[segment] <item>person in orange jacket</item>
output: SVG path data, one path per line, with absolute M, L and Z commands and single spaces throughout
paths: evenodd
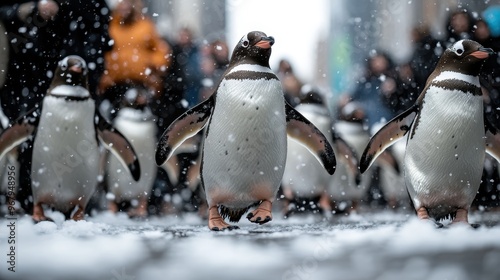
M 109 99 L 115 107 L 120 103 L 121 97 L 128 88 L 136 86 L 144 87 L 153 92 L 153 97 L 157 98 L 161 94 L 162 84 L 161 78 L 163 73 L 170 64 L 171 54 L 170 46 L 160 37 L 153 22 L 147 16 L 142 13 L 143 5 L 141 0 L 120 0 L 112 13 L 112 17 L 109 27 L 109 33 L 114 42 L 112 50 L 105 55 L 105 71 L 101 79 L 100 88 L 100 93 L 105 99 Z

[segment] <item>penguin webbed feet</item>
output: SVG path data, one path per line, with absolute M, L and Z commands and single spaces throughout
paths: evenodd
M 439 222 L 445 219 L 448 219 L 452 221 L 448 226 L 460 225 L 460 224 L 464 225 L 468 225 L 475 229 L 481 226 L 478 224 L 470 224 L 467 217 L 468 211 L 464 209 L 457 209 L 457 211 L 441 217 L 433 219 L 430 218 L 428 210 L 424 206 L 416 210 L 417 216 L 420 220 L 432 223 L 435 227 L 440 229 L 445 227 L 444 223 Z
M 238 226 L 230 225 L 226 226 L 228 227 L 224 227 L 220 229 L 221 228 L 214 226 L 216 227 L 211 228 L 212 231 L 223 231 L 228 230 L 230 231 L 235 230 L 240 228 Z
M 34 208 L 33 209 L 32 219 L 35 224 L 37 224 L 44 221 L 53 222 L 55 222 L 50 218 L 45 216 L 43 208 L 41 205 L 42 204 L 35 204 Z
M 226 223 L 219 213 L 218 208 L 217 206 L 210 206 L 209 211 L 208 226 L 211 231 L 223 231 L 227 230 L 231 231 L 232 230 L 239 229 L 239 227 Z
M 251 222 L 259 224 L 263 224 L 268 222 L 272 220 L 272 215 L 271 211 L 272 209 L 272 205 L 271 201 L 267 200 L 263 200 L 258 207 L 258 208 L 251 212 L 247 215 L 247 219 Z

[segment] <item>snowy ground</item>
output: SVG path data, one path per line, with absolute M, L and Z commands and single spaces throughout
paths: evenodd
M 108 280 L 155 279 L 373 279 L 500 279 L 500 212 L 471 214 L 471 221 L 482 225 L 478 229 L 462 226 L 438 229 L 429 224 L 420 222 L 411 214 L 397 214 L 390 212 L 380 212 L 336 218 L 328 222 L 322 221 L 317 216 L 295 217 L 285 220 L 276 217 L 271 223 L 261 226 L 251 224 L 246 221 L 239 223 L 241 230 L 217 233 L 209 231 L 205 222 L 193 215 L 186 215 L 181 218 L 167 217 L 156 217 L 146 221 L 129 220 L 126 216 L 104 213 L 81 222 L 63 221 L 63 217 L 57 213 L 51 214 L 56 222 L 42 222 L 35 225 L 26 217 L 15 220 L 15 233 L 8 233 L 10 220 L 0 219 L 0 279 L 104 279 Z M 15 239 L 15 272 L 8 271 L 9 240 Z

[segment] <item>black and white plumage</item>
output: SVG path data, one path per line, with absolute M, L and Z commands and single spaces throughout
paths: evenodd
M 147 99 L 148 93 L 146 89 L 133 87 L 126 91 L 124 95 L 125 103 L 113 120 L 113 126 L 120 131 L 129 141 L 137 154 L 141 170 L 141 175 L 138 181 L 131 177 L 129 173 L 124 171 L 120 162 L 116 157 L 110 157 L 107 162 L 107 174 L 106 178 L 108 187 L 108 192 L 112 194 L 111 210 L 119 210 L 117 204 L 126 203 L 130 202 L 132 208 L 127 212 L 131 216 L 143 217 L 147 215 L 147 210 L 148 198 L 151 193 L 154 181 L 156 177 L 157 167 L 154 161 L 154 156 L 156 144 L 156 140 L 157 126 L 155 122 L 155 117 L 147 103 Z
M 161 165 L 168 159 L 174 149 L 189 137 L 197 133 L 206 126 L 201 168 L 201 177 L 209 207 L 209 227 L 213 230 L 237 228 L 224 222 L 223 217 L 229 217 L 230 221 L 237 221 L 251 206 L 258 205 L 257 209 L 250 213 L 247 217 L 250 221 L 261 224 L 271 220 L 271 205 L 274 200 L 282 178 L 286 158 L 287 134 L 299 140 L 313 152 L 330 174 L 334 172 L 336 163 L 333 149 L 324 135 L 311 123 L 285 102 L 280 82 L 269 66 L 269 60 L 274 39 L 261 32 L 255 31 L 249 33 L 242 38 L 234 49 L 230 63 L 214 94 L 204 102 L 187 111 L 169 126 L 159 141 L 156 157 L 157 164 Z
M 300 143 L 288 138 L 287 158 L 282 183 L 283 192 L 287 200 L 291 202 L 287 207 L 286 217 L 296 211 L 300 212 L 304 210 L 310 209 L 314 212 L 321 210 L 325 216 L 329 216 L 331 212 L 329 186 L 331 182 L 340 176 L 345 176 L 354 183 L 353 190 L 359 181 L 360 177 L 358 166 L 358 160 L 356 151 L 339 135 L 339 131 L 333 129 L 334 124 L 327 107 L 319 91 L 307 85 L 301 88 L 301 93 L 298 99 L 301 102 L 294 108 L 299 112 L 319 129 L 327 138 L 332 145 L 336 155 L 341 155 L 337 158 L 344 164 L 337 165 L 335 176 L 330 176 L 322 170 L 320 164 L 308 150 Z M 339 170 L 343 170 L 343 174 L 339 174 Z M 340 187 L 335 185 L 333 188 Z
M 129 142 L 107 122 L 101 117 L 96 109 L 95 101 L 91 98 L 87 84 L 87 74 L 88 70 L 85 61 L 79 56 L 69 56 L 60 61 L 54 74 L 54 78 L 40 107 L 35 108 L 12 124 L 0 136 L 0 157 L 4 156 L 13 147 L 23 142 L 30 137 L 34 137 L 31 176 L 34 203 L 33 218 L 36 221 L 46 220 L 43 209 L 43 205 L 48 205 L 65 214 L 68 219 L 71 215 L 74 220 L 83 219 L 85 208 L 96 187 L 99 168 L 99 153 L 98 144 L 99 140 L 117 156 L 137 181 L 140 175 L 140 167 L 136 156 Z
M 372 137 L 361 159 L 360 166 L 362 172 L 367 169 L 376 157 L 386 148 L 400 138 L 407 136 L 407 144 L 404 162 L 405 183 L 419 218 L 439 220 L 451 216 L 454 222 L 468 222 L 468 211 L 478 189 L 483 168 L 485 150 L 497 159 L 500 158 L 500 143 L 493 137 L 497 132 L 484 116 L 482 94 L 478 77 L 483 60 L 487 58 L 492 51 L 471 40 L 460 40 L 444 52 L 435 69 L 428 79 L 424 89 L 414 105 L 388 123 Z

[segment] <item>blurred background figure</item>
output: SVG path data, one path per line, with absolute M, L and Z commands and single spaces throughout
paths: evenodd
M 372 177 L 374 168 L 371 168 L 362 174 L 360 183 L 357 186 L 353 179 L 348 176 L 347 169 L 345 165 L 338 165 L 335 173 L 332 177 L 328 186 L 328 194 L 330 198 L 333 210 L 335 214 L 344 213 L 348 214 L 354 212 L 359 212 L 361 207 L 366 207 L 368 199 L 370 187 L 373 181 Z M 370 138 L 370 134 L 365 128 L 365 123 L 366 119 L 363 107 L 359 102 L 351 101 L 347 96 L 339 102 L 339 106 L 337 110 L 337 117 L 334 123 L 334 129 L 356 152 L 358 159 L 360 158 Z
M 143 4 L 141 0 L 119 0 L 116 6 L 112 13 L 112 19 L 109 26 L 109 33 L 114 42 L 113 48 L 105 57 L 105 71 L 99 86 L 101 98 L 110 102 L 110 107 L 100 107 L 105 111 L 111 111 L 113 117 L 119 109 L 123 96 L 127 89 L 137 86 L 145 88 L 150 92 L 149 101 L 153 98 L 160 98 L 163 87 L 162 77 L 164 73 L 170 65 L 170 48 L 166 42 L 161 39 L 157 32 L 154 24 L 143 12 Z
M 158 114 L 158 137 L 162 134 L 175 119 L 190 108 L 201 102 L 202 90 L 202 82 L 204 78 L 202 65 L 203 53 L 191 28 L 182 26 L 172 38 L 163 38 L 172 47 L 172 63 L 164 76 L 164 96 L 154 104 L 154 112 Z M 174 213 L 179 214 L 185 211 L 195 211 L 202 202 L 198 178 L 199 174 L 199 151 L 202 144 L 200 135 L 196 135 L 185 142 L 176 150 L 176 154 L 169 161 L 176 167 L 169 170 L 159 169 L 154 191 L 156 197 L 156 204 L 161 206 L 163 213 Z M 211 64 L 206 67 L 213 67 Z
M 479 42 L 485 47 L 491 48 L 496 52 L 485 61 L 480 78 L 485 106 L 485 110 L 486 116 L 490 122 L 498 128 L 500 128 L 500 62 L 498 53 L 500 50 L 500 6 L 495 5 L 490 7 L 481 13 L 481 17 L 477 19 L 473 39 Z M 500 176 L 499 172 L 500 166 L 497 161 L 487 154 L 482 179 L 478 193 L 473 204 L 476 207 L 481 210 L 499 209 L 500 203 Z
M 229 63 L 229 55 L 230 57 L 229 49 L 226 42 L 220 39 L 217 39 L 204 46 L 201 66 L 201 70 L 203 75 L 202 83 L 202 87 L 200 95 L 200 101 L 202 101 L 209 97 L 216 89 L 215 88 L 218 84 Z
M 112 44 L 108 32 L 109 10 L 104 0 L 76 1 L 55 1 L 51 0 L 39 1 L 7 1 L 0 3 L 0 18 L 4 23 L 10 43 L 9 50 L 9 59 L 5 83 L 2 89 L 1 99 L 3 112 L 11 121 L 36 106 L 44 96 L 58 61 L 69 54 L 78 55 L 85 59 L 90 70 L 89 79 L 91 92 L 93 95 L 104 67 L 103 62 L 103 55 L 110 50 Z
M 145 169 L 139 185 L 134 192 L 126 191 L 128 187 L 138 185 L 135 183 L 131 183 L 116 173 L 114 161 L 106 164 L 108 174 L 102 188 L 112 194 L 111 205 L 118 205 L 112 210 L 125 209 L 122 202 L 133 202 L 129 214 L 133 216 L 145 216 L 149 208 L 147 208 L 145 192 L 149 198 L 152 192 L 152 183 L 156 177 L 157 170 L 156 166 L 151 166 L 150 161 L 156 144 L 157 130 L 150 127 L 152 123 L 156 127 L 157 118 L 152 112 L 151 107 L 163 98 L 163 78 L 171 63 L 171 48 L 159 35 L 153 22 L 144 12 L 143 2 L 139 0 L 119 0 L 111 14 L 112 18 L 109 28 L 109 33 L 114 42 L 113 48 L 105 57 L 106 69 L 99 85 L 101 102 L 100 109 L 105 115 L 123 129 L 129 130 L 122 125 L 128 122 L 130 126 L 135 126 L 138 131 L 123 133 L 131 133 L 130 138 L 137 138 L 137 144 L 142 152 L 140 159 Z M 132 92 L 140 93 L 134 98 L 125 95 Z M 139 137 L 152 137 L 154 138 L 140 140 Z M 120 114 L 121 108 L 125 109 L 124 113 Z
M 385 53 L 378 51 L 373 51 L 367 59 L 364 76 L 356 83 L 355 88 L 350 96 L 352 101 L 358 102 L 362 107 L 365 117 L 365 122 L 371 130 L 374 125 L 381 122 L 384 123 L 391 119 L 396 115 L 392 111 L 389 105 L 389 98 L 396 93 L 397 87 L 394 69 L 394 65 L 390 57 Z
M 187 27 L 183 27 L 178 31 L 176 44 L 173 46 L 176 60 L 180 68 L 182 83 L 184 92 L 183 97 L 187 104 L 186 108 L 190 108 L 199 103 L 201 84 L 202 79 L 201 66 L 202 54 L 199 46 L 196 42 L 193 31 Z
M 294 107 L 300 103 L 300 99 L 301 89 L 303 84 L 294 72 L 293 68 L 290 62 L 286 59 L 281 59 L 279 62 L 277 71 L 276 73 L 282 84 L 283 90 L 285 95 L 285 99 L 288 103 Z
M 292 139 L 288 138 L 286 163 L 282 183 L 282 189 L 285 200 L 284 206 L 285 218 L 295 213 L 309 211 L 316 213 L 320 212 L 326 217 L 331 216 L 331 208 L 327 192 L 328 183 L 331 179 L 330 175 L 324 171 L 321 165 L 313 155 L 304 147 L 299 143 Z M 332 140 L 332 120 L 322 94 L 317 89 L 310 85 L 304 85 L 301 90 L 300 95 L 296 97 L 299 102 L 294 108 L 315 125 L 325 136 L 332 145 L 334 144 Z M 344 163 L 341 160 L 339 165 Z M 340 157 L 339 153 L 335 154 Z
M 132 145 L 138 157 L 141 170 L 141 175 L 139 181 L 135 181 L 127 172 L 123 172 L 121 164 L 116 157 L 109 157 L 107 164 L 107 175 L 108 197 L 111 196 L 109 203 L 109 209 L 113 212 L 122 211 L 126 211 L 130 217 L 136 217 L 143 218 L 148 215 L 148 200 L 151 194 L 154 181 L 156 177 L 157 168 L 154 157 L 157 140 L 156 141 L 157 128 L 154 117 L 149 106 L 147 98 L 149 94 L 145 88 L 134 87 L 127 90 L 122 101 L 123 105 L 113 122 L 114 126 L 127 138 Z
M 472 39 L 473 35 L 472 34 L 474 27 L 475 21 L 471 14 L 465 9 L 457 9 L 449 14 L 446 24 L 446 29 L 445 48 L 449 47 L 454 43 L 462 39 Z
M 428 26 L 424 25 L 418 25 L 412 29 L 411 34 L 414 49 L 409 61 L 409 65 L 414 73 L 414 80 L 418 89 L 418 95 L 424 87 L 428 77 L 434 69 L 441 55 L 445 48 L 440 41 L 433 37 Z

